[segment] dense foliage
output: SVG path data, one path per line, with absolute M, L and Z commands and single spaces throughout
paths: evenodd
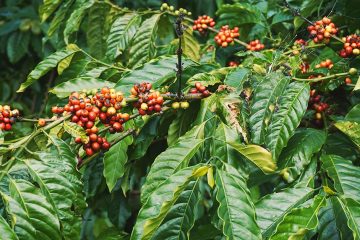
M 353 1 L 267 1 L 263 0 L 231 1 L 219 0 L 177 1 L 149 1 L 51 0 L 25 2 L 20 1 L 6 1 L 0 10 L 1 68 L 6 69 L 1 72 L 0 139 L 0 239 L 280 239 L 360 239 L 360 188 L 357 181 L 360 177 L 360 84 L 358 71 L 360 64 L 359 9 Z

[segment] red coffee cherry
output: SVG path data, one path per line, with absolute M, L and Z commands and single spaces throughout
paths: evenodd
M 203 34 L 204 34 L 207 28 L 210 27 L 214 27 L 215 25 L 215 21 L 210 17 L 206 15 L 202 15 L 204 16 L 199 16 L 197 20 L 194 21 L 193 29 L 194 31 L 198 31 Z
M 240 36 L 238 27 L 233 28 L 235 29 L 230 29 L 228 25 L 224 25 L 226 26 L 222 26 L 220 30 L 214 39 L 217 45 L 220 46 L 224 48 L 228 46 L 230 43 L 231 45 L 234 43 L 234 39 Z

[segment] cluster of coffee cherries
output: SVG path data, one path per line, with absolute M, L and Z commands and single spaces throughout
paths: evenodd
M 220 30 L 214 39 L 217 45 L 222 47 L 224 48 L 228 46 L 229 44 L 233 44 L 234 43 L 234 39 L 240 36 L 238 27 L 234 27 L 234 29 L 230 29 L 228 25 L 224 25 L 226 26 L 222 26 Z
M 228 61 L 228 66 L 231 67 L 238 67 L 239 65 L 239 63 L 235 61 L 230 61 L 229 63 Z
M 18 109 L 14 109 L 12 110 L 10 106 L 6 105 L 0 105 L 0 130 L 8 131 L 12 129 L 12 124 L 14 124 L 19 116 L 19 111 Z
M 138 100 L 132 104 L 136 108 L 137 108 L 140 115 L 150 115 L 156 112 L 161 112 L 162 110 L 162 106 L 164 102 L 164 98 L 161 95 L 159 91 L 153 91 L 152 88 L 152 84 L 150 83 L 143 83 L 139 84 L 135 84 L 131 89 L 131 94 L 130 98 L 138 98 Z
M 256 40 L 252 41 L 249 42 L 247 46 L 247 49 L 251 51 L 259 51 L 265 48 L 265 45 L 261 43 L 257 38 Z
M 189 91 L 189 93 L 194 94 L 201 93 L 203 97 L 208 97 L 210 94 L 209 90 L 207 90 L 205 86 L 203 86 L 200 82 L 196 82 L 194 86 L 195 86 L 195 88 L 191 88 Z
M 341 57 L 345 58 L 354 55 L 356 56 L 360 54 L 360 36 L 358 36 L 355 34 L 354 34 L 343 38 L 344 45 L 342 50 L 339 53 Z
M 319 126 L 322 122 L 321 121 L 322 117 L 322 113 L 327 111 L 329 109 L 329 105 L 326 103 L 321 101 L 321 95 L 317 93 L 315 89 L 313 89 L 310 91 L 309 108 L 315 110 L 315 116 L 314 114 L 315 121 Z
M 209 27 L 214 27 L 215 25 L 215 21 L 210 17 L 206 15 L 202 15 L 204 16 L 199 16 L 197 20 L 194 21 L 193 30 L 196 30 L 200 32 L 201 33 L 205 33 L 206 29 Z
M 189 17 L 192 13 L 187 11 L 186 9 L 180 8 L 177 10 L 175 10 L 174 6 L 170 6 L 166 3 L 163 3 L 160 8 L 161 11 L 168 11 L 173 12 L 176 16 L 180 15 L 180 13 L 184 15 L 189 15 Z
M 107 151 L 110 147 L 111 146 L 109 142 L 107 141 L 105 137 L 102 137 L 97 134 L 98 132 L 96 127 L 96 131 L 91 131 L 91 132 L 88 137 L 88 141 L 84 143 L 80 136 L 75 138 L 75 142 L 79 144 L 83 144 L 83 148 L 87 156 L 91 156 L 95 153 L 99 152 L 100 150 Z
M 294 46 L 297 47 L 306 46 L 307 44 L 307 42 L 303 39 L 296 39 L 294 43 Z
M 333 68 L 334 64 L 333 63 L 330 59 L 326 59 L 325 61 L 321 61 L 320 63 L 315 66 L 315 68 L 326 68 L 330 69 Z
M 307 71 L 311 68 L 310 67 L 309 63 L 308 63 L 304 61 L 304 63 L 303 61 L 300 65 L 301 74 L 302 72 L 303 74 L 307 72 L 309 72 Z
M 330 21 L 332 20 L 326 17 L 323 17 L 323 19 L 316 21 L 314 25 L 310 25 L 307 29 L 314 42 L 317 43 L 323 42 L 328 43 L 330 40 L 331 36 L 337 34 L 338 30 L 333 22 Z

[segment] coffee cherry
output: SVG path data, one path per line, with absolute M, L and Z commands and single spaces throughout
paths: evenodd
M 110 144 L 107 142 L 103 142 L 102 145 L 102 149 L 104 150 L 108 150 L 110 148 Z
M 86 148 L 85 151 L 87 156 L 92 156 L 94 153 L 92 148 Z
M 99 151 L 101 147 L 99 143 L 97 142 L 93 142 L 91 145 L 92 150 L 96 152 L 98 152 Z
M 45 126 L 46 124 L 46 123 L 45 119 L 39 119 L 38 121 L 38 125 L 41 127 Z
M 357 73 L 357 69 L 355 68 L 350 68 L 348 72 L 350 75 L 356 75 Z
M 228 64 L 229 67 L 236 67 L 240 64 L 235 61 L 230 61 Z
M 265 45 L 261 43 L 260 42 L 257 38 L 256 40 L 252 41 L 251 40 L 247 46 L 247 49 L 251 51 L 259 51 L 265 48 Z
M 8 131 L 12 129 L 12 124 L 14 124 L 19 116 L 19 110 L 15 109 L 12 110 L 10 106 L 6 105 L 2 106 L 1 104 L 0 107 L 0 129 L 6 131 Z
M 183 109 L 187 109 L 189 106 L 189 102 L 180 102 L 180 107 Z
M 174 109 L 178 109 L 180 107 L 180 103 L 178 102 L 173 102 L 172 105 L 173 110 Z
M 236 26 L 234 29 L 230 29 L 228 25 L 225 25 L 224 27 L 223 25 L 218 33 L 214 38 L 215 43 L 219 46 L 221 46 L 224 48 L 228 46 L 229 44 L 233 44 L 235 38 L 239 37 L 240 36 L 238 32 L 239 30 Z
M 81 144 L 82 142 L 82 141 L 81 137 L 76 137 L 75 139 L 75 143 Z
M 318 63 L 315 67 L 316 68 L 327 68 L 329 69 L 333 68 L 334 64 L 333 63 L 330 59 L 326 59 L 325 61 L 321 61 L 319 65 Z
M 210 17 L 206 15 L 202 15 L 204 16 L 199 16 L 197 20 L 194 21 L 193 29 L 194 31 L 198 31 L 203 34 L 204 34 L 207 28 L 215 26 L 215 21 Z
M 352 80 L 351 79 L 347 77 L 347 79 L 346 77 L 344 82 L 346 83 L 344 84 L 351 84 L 352 82 Z

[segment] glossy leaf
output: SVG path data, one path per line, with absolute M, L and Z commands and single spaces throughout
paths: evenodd
M 151 239 L 154 233 L 166 216 L 172 207 L 178 199 L 180 195 L 186 188 L 190 181 L 195 180 L 200 177 L 204 175 L 208 171 L 209 166 L 196 166 L 185 168 L 179 171 L 172 175 L 167 179 L 152 193 L 150 195 L 139 212 L 136 223 L 133 229 L 130 239 Z
M 38 80 L 48 72 L 57 66 L 59 62 L 69 56 L 78 51 L 78 49 L 74 48 L 70 49 L 66 49 L 61 51 L 56 52 L 52 54 L 42 61 L 36 66 L 34 70 L 31 71 L 27 78 L 25 82 L 21 84 L 20 88 L 16 92 L 21 92 L 25 91 L 26 88 L 31 85 L 36 81 Z
M 285 239 L 283 240 L 292 239 L 294 240 L 299 239 L 303 239 L 306 233 L 311 230 L 315 229 L 318 225 L 318 214 L 320 209 L 326 204 L 326 200 L 324 196 L 316 196 L 313 201 L 311 205 L 307 207 L 294 208 L 291 212 L 286 215 L 282 222 L 278 225 L 276 229 L 276 234 L 272 235 L 270 239 Z
M 205 86 L 209 86 L 217 84 L 222 82 L 226 76 L 234 68 L 226 67 L 225 68 L 221 68 L 210 71 L 212 72 L 199 73 L 191 77 L 187 82 L 188 85 L 193 86 L 194 86 L 196 82 L 200 82 L 201 84 Z
M 107 81 L 102 80 L 98 78 L 86 77 L 80 77 L 75 79 L 67 81 L 56 86 L 52 89 L 49 91 L 57 96 L 57 97 L 62 98 L 68 97 L 73 91 L 81 91 L 85 89 L 88 90 L 97 89 L 105 86 L 112 87 L 114 86 L 114 83 Z
M 190 182 L 181 194 L 178 199 L 169 211 L 167 215 L 163 221 L 161 225 L 154 234 L 153 239 L 175 239 L 184 240 L 188 239 L 189 233 L 193 226 L 195 221 L 196 212 L 195 211 L 196 206 L 199 200 L 199 179 Z
M 288 141 L 294 133 L 300 122 L 307 108 L 309 96 L 309 85 L 307 84 L 294 82 L 288 85 L 288 86 L 279 100 L 278 109 L 273 115 L 271 122 L 269 126 L 265 141 L 266 145 L 270 148 L 274 159 L 277 160 L 283 148 L 287 145 Z
M 153 58 L 155 55 L 155 49 L 156 33 L 158 28 L 157 24 L 162 14 L 155 14 L 144 21 L 140 26 L 134 37 L 134 40 L 131 45 L 130 49 L 130 53 L 129 53 L 131 57 L 128 64 L 130 68 L 136 67 L 141 65 Z
M 133 70 L 125 75 L 119 80 L 115 86 L 116 89 L 124 92 L 128 92 L 134 84 L 144 82 L 148 82 L 153 84 L 153 88 L 157 88 L 163 84 L 167 83 L 176 76 L 174 71 L 177 60 L 175 56 L 170 57 L 161 57 L 148 62 L 142 66 Z M 190 60 L 184 60 L 184 65 L 183 66 L 185 70 L 189 66 L 196 64 Z
M 247 188 L 245 180 L 239 174 L 235 174 L 236 170 L 229 172 L 217 169 L 216 174 L 216 179 L 217 193 L 216 198 L 219 203 L 218 214 L 223 223 L 223 232 L 227 239 L 260 239 L 261 235 L 260 230 L 255 220 L 255 210 Z
M 347 217 L 347 223 L 348 227 L 352 230 L 352 234 L 354 239 L 359 239 L 360 237 L 360 203 L 352 199 L 346 199 L 336 198 L 336 202 L 339 206 L 345 213 Z
M 40 14 L 41 21 L 45 21 L 57 8 L 61 3 L 63 1 L 59 0 L 44 0 L 43 4 L 41 5 L 39 10 Z
M 321 160 L 323 164 L 323 168 L 327 173 L 329 177 L 333 180 L 336 191 L 342 194 L 346 197 L 352 198 L 355 200 L 360 201 L 360 187 L 358 183 L 358 179 L 360 178 L 360 169 L 358 166 L 354 166 L 351 161 L 345 159 L 339 156 L 335 155 L 322 155 Z
M 360 104 L 355 105 L 346 115 L 345 118 L 346 121 L 359 122 L 360 122 Z
M 243 156 L 249 160 L 253 163 L 265 173 L 271 173 L 275 171 L 277 167 L 274 161 L 273 160 L 270 152 L 260 146 L 256 145 L 246 145 L 238 143 L 232 142 L 227 143 Z
M 127 161 L 128 157 L 126 152 L 128 147 L 132 142 L 133 140 L 132 136 L 128 136 L 113 146 L 105 153 L 104 158 L 104 171 L 103 173 L 106 180 L 106 182 L 110 192 L 113 190 L 118 179 L 119 179 L 124 175 L 125 169 L 125 165 Z
M 70 134 L 73 138 L 79 137 L 81 138 L 83 142 L 87 143 L 89 140 L 84 129 L 75 123 L 73 122 L 69 122 L 65 121 L 63 124 L 63 127 L 66 132 Z
M 199 61 L 200 57 L 200 46 L 197 40 L 193 35 L 193 31 L 192 28 L 189 28 L 185 30 L 182 37 L 182 46 L 183 54 L 193 61 Z
M 254 94 L 251 102 L 250 111 L 250 116 L 249 123 L 251 131 L 251 142 L 258 144 L 263 144 L 265 140 L 265 137 L 268 131 L 269 124 L 271 121 L 276 107 L 280 98 L 283 94 L 290 81 L 288 77 L 284 77 L 282 74 L 276 73 L 272 73 L 263 78 L 263 79 L 254 90 Z
M 266 195 L 266 196 L 259 200 L 255 205 L 256 206 L 257 222 L 262 232 L 263 237 L 270 237 L 274 232 L 277 226 L 283 219 L 285 215 L 293 209 L 297 207 L 304 202 L 310 197 L 313 192 L 312 188 L 289 188 L 284 190 L 284 191 Z
M 1 234 L 0 239 L 5 240 L 17 240 L 18 238 L 15 233 L 14 231 L 9 225 L 4 218 L 0 215 L 0 232 Z
M 325 133 L 323 131 L 317 130 L 310 128 L 304 129 L 299 129 L 290 139 L 287 146 L 284 149 L 279 158 L 278 166 L 282 169 L 286 169 L 289 174 L 288 182 L 290 182 L 300 175 L 306 166 L 310 163 L 312 155 L 320 150 L 326 139 Z
M 180 138 L 178 142 L 170 147 L 165 151 L 158 155 L 151 167 L 150 171 L 147 176 L 145 183 L 142 188 L 141 201 L 143 204 L 146 200 L 159 186 L 164 181 L 177 171 L 187 166 L 190 160 L 205 140 L 199 139 L 188 138 L 184 137 Z
M 10 181 L 10 192 L 11 196 L 15 201 L 19 202 L 21 206 L 28 216 L 31 224 L 36 230 L 35 234 L 37 238 L 44 239 L 61 239 L 60 226 L 59 220 L 56 214 L 51 205 L 46 199 L 40 192 L 40 190 L 30 183 L 24 180 L 19 179 Z M 16 218 L 16 214 L 14 217 Z
M 335 125 L 338 129 L 348 136 L 360 149 L 360 123 L 347 121 L 342 121 L 344 122 L 336 122 Z
M 110 60 L 114 60 L 126 50 L 126 49 L 132 40 L 141 22 L 141 18 L 138 14 L 134 13 L 127 13 L 122 16 L 118 17 L 113 23 L 111 27 L 109 35 L 107 39 L 107 48 L 106 55 Z

